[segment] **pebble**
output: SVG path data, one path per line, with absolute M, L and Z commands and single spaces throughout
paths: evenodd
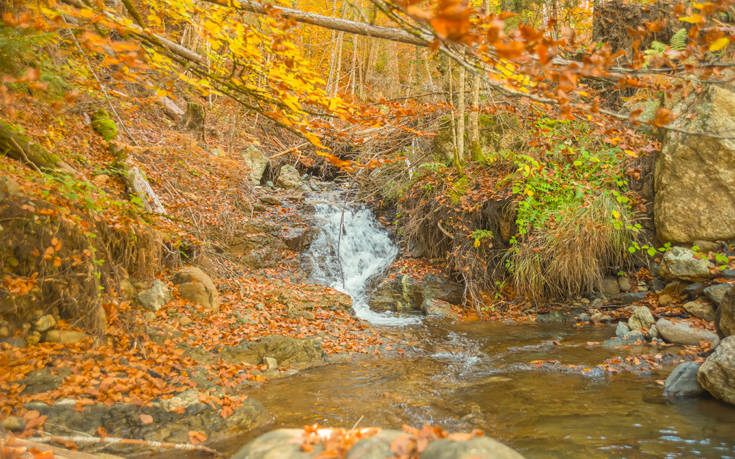
M 16 432 L 22 432 L 25 428 L 25 419 L 15 416 L 9 416 L 2 421 L 2 427 L 6 430 Z

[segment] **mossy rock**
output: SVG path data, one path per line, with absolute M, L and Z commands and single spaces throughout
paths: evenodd
M 117 137 L 118 131 L 115 123 L 108 112 L 104 110 L 99 110 L 92 116 L 92 127 L 104 140 L 109 141 L 113 140 Z

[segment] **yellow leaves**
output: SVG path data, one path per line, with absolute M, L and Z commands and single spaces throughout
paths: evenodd
M 728 46 L 728 45 L 730 41 L 728 37 L 722 37 L 712 42 L 709 46 L 709 51 L 714 52 L 720 51 L 721 50 Z
M 687 16 L 682 16 L 678 18 L 680 21 L 689 23 L 694 24 L 698 24 L 704 22 L 705 18 L 701 14 L 697 13 Z
M 619 212 L 616 210 L 612 210 L 612 215 L 615 220 L 619 220 L 621 216 Z
M 625 148 L 624 153 L 627 155 L 633 158 L 635 158 L 639 155 L 637 153 L 631 150 Z

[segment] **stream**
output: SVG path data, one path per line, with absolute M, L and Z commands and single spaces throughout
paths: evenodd
M 316 423 L 326 426 L 377 426 L 399 429 L 404 423 L 419 427 L 425 422 L 454 432 L 479 429 L 530 457 L 735 457 L 735 409 L 708 397 L 673 400 L 664 398 L 658 381 L 666 378 L 674 364 L 652 372 L 610 374 L 594 366 L 616 356 L 660 352 L 643 345 L 631 349 L 609 348 L 597 344 L 614 335 L 614 327 L 575 327 L 558 324 L 512 324 L 496 322 L 447 322 L 373 312 L 368 308 L 366 287 L 369 279 L 383 272 L 399 252 L 369 209 L 343 203 L 339 193 L 314 196 L 316 227 L 320 230 L 310 249 L 308 263 L 315 281 L 348 293 L 352 298 L 356 315 L 372 324 L 380 334 L 396 338 L 402 350 L 355 357 L 348 362 L 311 369 L 289 378 L 274 380 L 251 393 L 276 417 L 276 427 L 296 427 Z M 539 360 L 560 362 L 541 364 Z

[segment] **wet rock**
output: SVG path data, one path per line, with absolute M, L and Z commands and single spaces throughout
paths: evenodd
M 241 154 L 241 158 L 249 170 L 248 175 L 248 179 L 251 185 L 259 185 L 269 161 L 268 157 L 257 147 L 254 145 L 249 145 Z
M 654 325 L 653 325 L 649 328 L 647 333 L 652 340 L 658 339 L 660 335 L 657 328 L 656 327 L 655 323 Z
M 45 368 L 32 371 L 26 375 L 23 379 L 19 380 L 18 383 L 24 385 L 23 395 L 31 395 L 51 391 L 60 387 L 64 379 L 71 373 L 70 369 L 62 367 L 63 368 Z
M 324 352 L 320 342 L 315 339 L 300 339 L 277 335 L 269 335 L 257 342 L 253 342 L 245 340 L 238 345 L 224 348 L 221 353 L 224 360 L 231 363 L 239 363 L 244 362 L 252 364 L 261 364 L 266 356 L 274 358 L 283 366 L 306 367 L 324 361 Z
M 646 298 L 647 292 L 628 292 L 620 296 L 619 299 L 622 304 L 630 304 L 635 303 Z
M 663 318 L 656 321 L 656 328 L 663 339 L 671 343 L 686 345 L 698 345 L 701 340 L 710 341 L 715 347 L 720 339 L 713 333 L 706 330 L 693 328 L 685 323 L 675 323 Z
M 647 307 L 643 306 L 638 306 L 640 307 L 635 307 L 631 316 L 628 321 L 628 327 L 632 330 L 645 330 L 654 324 L 655 320 L 651 312 Z
M 523 456 L 510 448 L 488 437 L 476 437 L 463 441 L 455 441 L 448 439 L 441 439 L 433 441 L 429 445 L 420 455 L 420 459 L 502 459 L 506 458 L 511 459 L 522 459 Z
M 560 323 L 571 322 L 575 320 L 574 313 L 569 311 L 564 311 L 557 310 L 542 314 L 538 314 L 535 320 L 538 323 Z
M 2 425 L 3 429 L 13 432 L 21 432 L 25 430 L 25 426 L 26 424 L 24 419 L 20 417 L 14 416 L 8 416 L 2 421 Z
M 433 298 L 429 298 L 422 301 L 421 309 L 424 314 L 428 316 L 440 317 L 444 318 L 450 316 L 452 313 L 451 304 L 445 301 L 439 299 Z
M 314 237 L 314 232 L 308 228 L 288 228 L 281 233 L 281 238 L 290 250 L 298 252 L 306 251 L 309 247 Z
M 697 379 L 697 374 L 699 370 L 699 365 L 694 362 L 684 362 L 677 366 L 667 378 L 664 385 L 664 395 L 670 397 L 696 397 L 704 392 Z
M 597 323 L 607 323 L 611 321 L 613 319 L 608 315 L 603 313 L 598 311 L 599 312 L 592 313 L 590 319 L 592 322 Z
M 137 296 L 138 302 L 146 309 L 153 312 L 157 311 L 173 298 L 172 297 L 167 285 L 159 280 L 155 280 L 151 288 L 139 292 Z
M 45 337 L 46 342 L 58 343 L 66 345 L 75 344 L 87 338 L 89 336 L 85 333 L 80 331 L 72 330 L 50 330 Z
M 303 430 L 299 429 L 278 429 L 262 435 L 251 441 L 236 452 L 230 459 L 289 459 L 312 458 L 323 451 L 323 447 L 319 444 L 315 445 L 314 450 L 310 452 L 301 451 L 301 447 Z
M 608 277 L 603 278 L 601 284 L 600 291 L 603 296 L 607 298 L 612 298 L 618 295 L 620 292 L 619 286 L 617 278 L 610 276 L 606 276 Z
M 179 294 L 186 300 L 199 304 L 208 310 L 215 311 L 219 311 L 219 294 L 213 281 L 204 271 L 197 267 L 189 266 L 181 270 L 175 274 L 173 281 L 178 287 Z
M 717 306 L 721 304 L 723 300 L 725 295 L 732 287 L 731 285 L 726 283 L 720 284 L 715 284 L 708 287 L 703 290 L 704 294 Z
M 735 336 L 730 336 L 723 339 L 719 346 L 716 347 L 714 351 L 705 361 L 701 366 L 697 375 L 698 383 L 708 392 L 716 398 L 735 405 Z
M 684 293 L 688 295 L 690 299 L 691 298 L 696 298 L 702 295 L 706 286 L 704 283 L 696 282 L 689 285 L 684 289 Z
M 618 322 L 616 328 L 616 337 L 620 338 L 624 336 L 628 333 L 630 332 L 630 328 L 628 326 L 625 322 Z
M 56 325 L 56 321 L 53 315 L 47 314 L 42 316 L 35 321 L 33 325 L 36 330 L 40 332 L 44 332 L 51 329 Z
M 701 300 L 694 300 L 696 301 L 691 301 L 684 304 L 683 307 L 686 311 L 694 317 L 709 321 L 714 321 L 715 317 L 715 310 L 711 304 L 705 301 Z
M 190 389 L 173 396 L 175 397 L 163 400 L 158 404 L 166 411 L 173 411 L 182 408 L 186 409 L 196 403 L 199 403 L 199 398 L 200 392 L 194 389 Z
M 715 325 L 717 332 L 720 337 L 727 337 L 735 334 L 735 289 L 730 289 L 725 295 L 720 305 L 717 309 L 715 315 Z
M 659 271 L 660 275 L 670 279 L 680 279 L 692 281 L 699 281 L 708 279 L 710 275 L 709 269 L 712 265 L 705 259 L 699 258 L 695 258 L 695 252 L 686 248 L 677 246 L 668 251 L 664 256 Z
M 587 313 L 581 313 L 577 316 L 577 320 L 582 322 L 586 322 L 590 321 L 590 315 Z
M 452 281 L 444 275 L 428 274 L 421 278 L 396 273 L 395 277 L 390 275 L 382 279 L 370 296 L 369 302 L 371 309 L 378 311 L 399 311 L 422 310 L 422 305 L 425 300 L 436 299 L 453 304 L 458 304 L 462 303 L 463 287 L 459 284 Z
M 306 185 L 302 182 L 301 177 L 296 168 L 291 165 L 287 164 L 281 167 L 279 174 L 276 180 L 276 186 L 287 189 L 301 190 L 305 190 L 307 189 Z

